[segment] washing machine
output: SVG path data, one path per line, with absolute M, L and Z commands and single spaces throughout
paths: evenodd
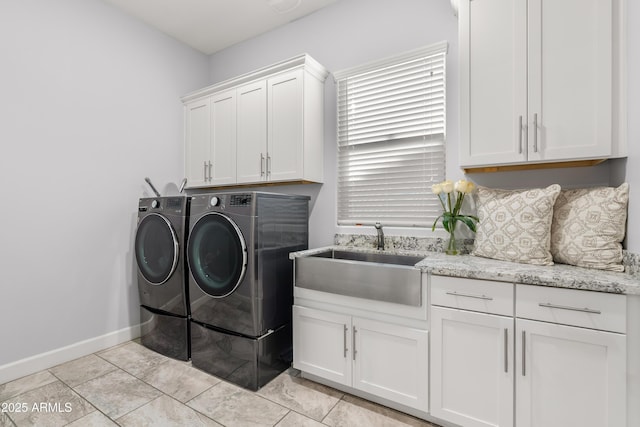
M 140 303 L 141 323 L 141 341 L 143 345 L 157 352 L 176 359 L 189 360 L 190 354 L 190 332 L 186 259 L 185 254 L 188 225 L 190 199 L 186 196 L 143 198 L 139 200 L 137 225 L 134 248 L 138 272 L 137 276 Z
M 193 366 L 251 390 L 257 390 L 290 365 L 292 352 L 291 316 L 293 300 L 293 265 L 288 253 L 308 248 L 308 211 L 309 197 L 260 192 L 235 192 L 192 196 L 187 257 L 190 271 L 188 277 L 191 314 L 191 357 Z

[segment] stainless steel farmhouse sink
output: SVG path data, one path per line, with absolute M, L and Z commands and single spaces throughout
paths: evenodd
M 413 266 L 424 258 L 420 256 L 416 256 L 382 253 L 368 253 L 343 250 L 328 250 L 304 257 L 295 258 L 295 286 L 298 287 L 354 297 L 376 300 L 413 306 L 421 306 L 421 271 Z

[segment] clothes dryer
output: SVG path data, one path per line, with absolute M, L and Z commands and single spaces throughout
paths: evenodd
M 188 225 L 190 199 L 185 196 L 166 197 L 144 198 L 139 199 L 138 220 L 135 241 L 135 253 L 138 270 L 138 287 L 140 300 L 141 326 L 141 341 L 144 346 L 167 356 L 183 360 L 190 360 L 190 332 L 188 296 L 186 281 L 185 249 Z
M 291 327 L 291 315 L 293 300 L 293 265 L 289 257 L 290 252 L 308 248 L 308 197 L 258 192 L 244 192 L 196 195 L 192 198 L 187 256 L 189 265 L 189 287 L 192 322 L 192 365 L 249 389 L 256 390 L 290 365 L 292 348 Z

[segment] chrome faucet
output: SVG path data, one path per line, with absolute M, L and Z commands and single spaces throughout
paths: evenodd
M 379 250 L 383 250 L 385 249 L 384 236 L 382 225 L 378 222 L 376 222 L 374 226 L 377 232 L 377 249 Z

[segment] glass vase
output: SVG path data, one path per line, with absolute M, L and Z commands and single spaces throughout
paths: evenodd
M 447 246 L 445 250 L 445 253 L 449 255 L 456 255 L 460 252 L 457 249 L 455 234 L 456 227 L 457 225 L 457 221 L 454 221 L 449 227 L 449 238 Z

